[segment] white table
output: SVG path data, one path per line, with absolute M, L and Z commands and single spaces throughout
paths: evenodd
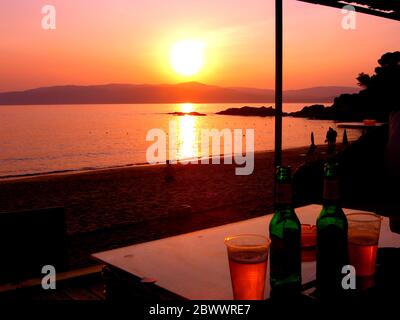
M 226 300 L 233 299 L 228 261 L 224 242 L 224 238 L 229 235 L 252 233 L 261 234 L 268 236 L 268 229 L 272 214 L 256 218 L 176 236 L 102 252 L 94 254 L 94 258 L 109 266 L 129 273 L 137 277 L 155 279 L 157 285 L 173 293 L 188 299 L 203 300 Z M 379 247 L 392 246 L 400 246 L 400 235 L 391 232 L 389 228 L 389 219 L 384 218 L 382 222 L 381 236 L 379 243 Z M 309 205 L 295 210 L 301 222 L 307 224 L 314 224 L 321 209 L 321 205 Z M 315 279 L 315 262 L 302 262 L 302 279 L 303 285 Z M 269 273 L 266 279 L 266 298 L 270 296 Z M 344 209 L 345 213 L 353 212 L 358 210 Z

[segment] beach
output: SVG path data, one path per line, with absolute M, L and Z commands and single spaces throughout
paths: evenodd
M 90 254 L 95 252 L 131 244 L 143 242 L 246 219 L 273 212 L 273 152 L 257 152 L 255 156 L 254 173 L 247 176 L 235 176 L 235 164 L 208 165 L 200 164 L 174 165 L 175 182 L 165 183 L 165 165 L 134 166 L 110 169 L 0 180 L 0 212 L 5 212 L 52 207 L 65 207 L 69 241 L 69 263 L 71 267 L 83 266 L 91 263 Z M 291 165 L 294 170 L 308 159 L 304 156 L 307 147 L 284 150 L 283 155 L 284 164 Z M 319 147 L 315 157 L 323 157 L 322 151 L 326 147 Z

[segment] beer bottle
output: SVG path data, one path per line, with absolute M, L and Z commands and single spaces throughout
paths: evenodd
M 344 292 L 341 283 L 344 275 L 341 273 L 343 266 L 347 264 L 347 244 L 348 228 L 347 219 L 340 205 L 339 192 L 338 169 L 338 164 L 326 163 L 324 169 L 324 183 L 323 206 L 320 214 L 317 220 L 317 291 L 320 296 L 337 296 Z
M 294 210 L 292 202 L 291 168 L 281 166 L 277 168 L 276 175 L 275 206 L 275 212 L 269 226 L 269 234 L 271 239 L 270 254 L 270 275 L 271 297 L 290 296 L 296 296 L 300 293 L 301 285 L 301 226 L 298 218 Z

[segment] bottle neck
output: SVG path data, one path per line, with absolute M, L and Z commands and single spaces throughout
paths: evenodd
M 324 181 L 324 185 L 323 204 L 331 206 L 335 205 L 339 205 L 340 201 L 339 182 L 337 179 L 325 179 Z
M 293 194 L 292 187 L 291 183 L 284 183 L 278 182 L 276 186 L 275 203 L 275 205 L 281 207 L 288 206 L 292 206 L 292 202 Z

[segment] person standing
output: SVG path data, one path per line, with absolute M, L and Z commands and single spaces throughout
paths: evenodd
M 334 153 L 336 147 L 337 131 L 330 127 L 329 128 L 327 132 L 326 137 L 325 143 L 326 141 L 328 144 L 328 153 Z

